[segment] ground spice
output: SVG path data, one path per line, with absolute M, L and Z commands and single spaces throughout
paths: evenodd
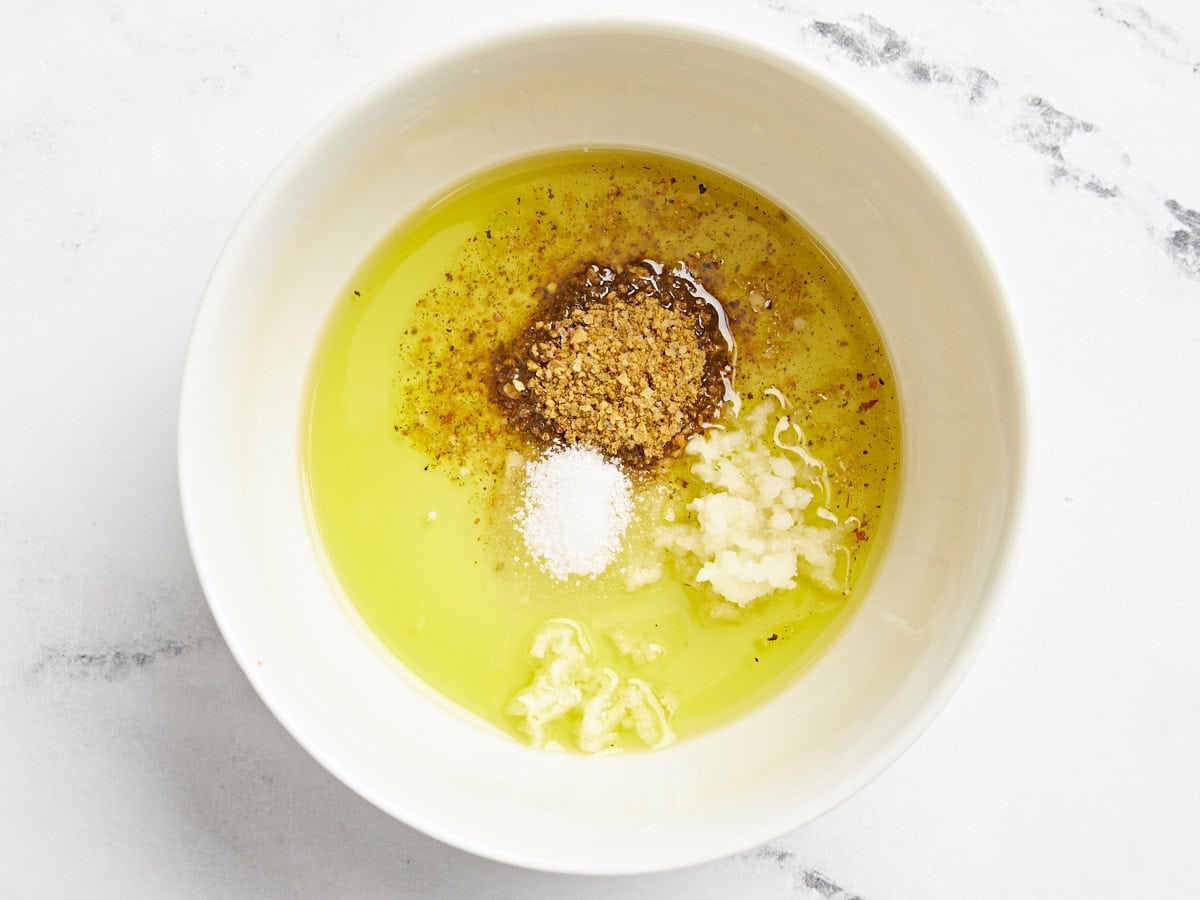
M 519 429 L 542 443 L 561 442 L 593 448 L 634 468 L 646 467 L 682 450 L 688 438 L 715 417 L 732 371 L 732 343 L 720 304 L 694 280 L 682 262 L 669 272 L 650 261 L 616 268 L 591 265 L 577 274 L 545 286 L 543 303 L 511 347 L 502 348 L 494 360 L 494 395 Z

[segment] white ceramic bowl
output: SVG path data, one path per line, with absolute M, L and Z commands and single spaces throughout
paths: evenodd
M 811 69 L 717 36 L 664 28 L 611 26 L 526 33 L 470 49 L 372 88 L 318 127 L 274 174 L 247 211 L 217 264 L 196 322 L 184 380 L 179 436 L 182 501 L 192 550 L 207 597 L 227 642 L 259 694 L 299 742 L 349 786 L 400 820 L 477 854 L 531 867 L 573 872 L 628 873 L 690 865 L 752 846 L 810 821 L 856 791 L 897 757 L 935 715 L 963 674 L 997 607 L 997 583 L 1008 560 L 1021 481 L 1024 424 L 1021 382 L 1001 291 L 971 229 L 937 177 L 881 119 Z M 367 253 L 400 221 L 470 173 L 531 152 L 578 145 L 625 145 L 687 157 L 733 174 L 772 197 L 813 229 L 852 272 L 877 318 L 893 360 L 904 417 L 903 468 L 895 524 L 852 621 L 818 662 L 770 703 L 718 730 L 656 752 L 601 758 L 536 752 L 471 723 L 379 652 L 327 576 L 310 530 L 300 471 L 299 426 L 309 361 L 331 305 Z

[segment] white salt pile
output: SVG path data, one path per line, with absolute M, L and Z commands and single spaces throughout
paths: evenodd
M 622 538 L 630 519 L 632 507 L 632 485 L 620 468 L 593 449 L 572 446 L 551 449 L 525 466 L 526 482 L 521 509 L 516 514 L 515 521 L 532 556 L 545 571 L 563 581 L 573 575 L 594 576 L 603 572 L 620 551 Z

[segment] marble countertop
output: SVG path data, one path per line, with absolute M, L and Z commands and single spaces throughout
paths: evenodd
M 949 707 L 903 758 L 859 794 L 819 820 L 754 851 L 687 870 L 628 878 L 580 878 L 523 871 L 469 856 L 395 822 L 342 786 L 287 735 L 250 688 L 215 629 L 188 555 L 176 492 L 174 431 L 182 358 L 207 274 L 241 210 L 277 161 L 317 119 L 354 90 L 407 60 L 498 29 L 571 16 L 570 3 L 543 1 L 483 8 L 461 0 L 424 4 L 215 0 L 203 3 L 13 2 L 0 6 L 0 775 L 0 896 L 140 896 L 959 898 L 1185 896 L 1200 882 L 1200 577 L 1195 562 L 1200 485 L 1200 9 L 1190 0 L 1032 0 L 611 2 L 604 15 L 649 16 L 723 28 L 824 67 L 893 119 L 940 169 L 981 230 L 1007 285 L 1032 391 L 1032 490 L 1019 566 L 989 643 Z

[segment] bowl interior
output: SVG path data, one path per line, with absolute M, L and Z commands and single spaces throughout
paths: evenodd
M 969 659 L 994 606 L 995 585 L 1012 531 L 1023 427 L 1019 381 L 1001 295 L 969 228 L 925 166 L 871 113 L 810 71 L 712 36 L 639 28 L 546 31 L 493 43 L 379 85 L 321 125 L 279 169 L 248 210 L 217 266 L 196 324 L 185 380 L 180 429 L 180 467 L 185 516 L 200 576 L 221 629 L 252 682 L 282 722 L 322 763 L 364 796 L 417 828 L 480 854 L 524 865 L 578 872 L 637 872 L 694 863 L 753 845 L 808 821 L 855 791 L 899 754 L 939 708 Z M 889 346 L 904 412 L 905 441 L 894 526 L 854 618 L 817 663 L 772 702 L 716 731 L 657 752 L 597 759 L 530 751 L 465 719 L 379 653 L 331 587 L 310 534 L 300 472 L 299 429 L 309 361 L 334 299 L 369 251 L 400 221 L 467 175 L 517 156 L 579 144 L 629 146 L 682 156 L 728 172 L 764 192 L 807 224 L 845 264 L 865 294 Z

